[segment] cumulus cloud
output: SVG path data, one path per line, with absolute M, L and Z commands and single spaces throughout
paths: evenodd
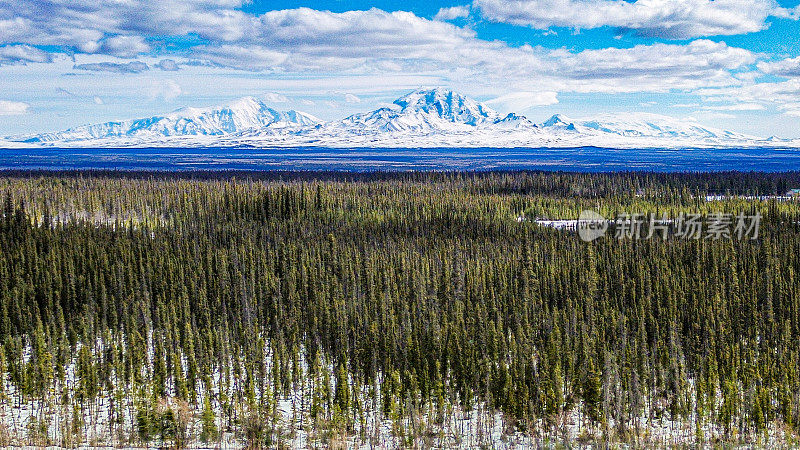
M 618 92 L 654 89 L 666 90 L 741 83 L 730 75 L 730 71 L 755 62 L 755 56 L 749 51 L 706 40 L 698 40 L 685 45 L 655 44 L 622 49 L 588 50 L 576 53 L 561 49 L 551 50 L 527 46 L 511 47 L 502 42 L 478 40 L 473 31 L 442 22 L 427 20 L 405 12 L 388 13 L 377 9 L 336 13 L 299 8 L 295 10 L 271 11 L 260 17 L 259 25 L 248 36 L 260 43 L 228 45 L 199 49 L 194 56 L 206 59 L 220 65 L 255 70 L 394 71 L 400 72 L 447 71 L 452 78 L 474 79 L 486 83 L 500 83 L 535 79 L 548 84 L 548 90 L 562 90 Z
M 583 28 L 588 29 L 608 26 L 632 30 L 640 35 L 673 39 L 686 39 L 707 36 L 743 34 L 767 29 L 766 18 L 772 15 L 790 17 L 791 13 L 780 7 L 775 0 L 639 0 L 632 2 L 616 0 L 475 0 L 473 4 L 488 20 L 545 29 L 552 27 Z
M 6 45 L 4 46 L 0 46 L 0 65 L 19 63 L 44 63 L 51 62 L 53 58 L 52 54 L 49 53 L 28 45 Z
M 742 83 L 732 77 L 730 71 L 755 62 L 755 57 L 750 51 L 707 40 L 698 40 L 685 45 L 655 44 L 622 49 L 588 50 L 576 53 L 562 49 L 551 50 L 527 46 L 511 47 L 502 42 L 477 39 L 474 31 L 443 22 L 427 20 L 405 12 L 388 13 L 377 9 L 336 13 L 300 8 L 295 10 L 273 11 L 263 14 L 241 43 L 199 48 L 193 56 L 209 60 L 219 65 L 254 70 L 394 71 L 398 72 L 445 71 L 453 78 L 474 79 L 486 83 L 520 82 L 534 79 L 547 84 L 547 90 L 622 92 L 655 89 L 659 90 L 680 89 Z
M 776 17 L 792 19 L 797 20 L 800 18 L 800 5 L 793 8 L 784 8 L 780 7 L 776 8 L 774 14 Z
M 696 92 L 700 95 L 704 96 L 706 100 L 735 98 L 743 102 L 759 102 L 774 103 L 778 105 L 783 105 L 795 103 L 800 96 L 800 78 L 796 78 L 781 82 L 749 84 L 744 86 L 710 89 L 701 89 Z
M 800 116 L 800 82 L 800 78 L 793 78 L 785 81 L 769 83 L 756 83 L 743 86 L 712 89 L 704 89 L 698 90 L 698 94 L 704 97 L 705 101 L 736 99 L 746 104 L 751 103 L 770 104 L 782 111 L 787 116 Z
M 263 96 L 266 101 L 274 103 L 286 103 L 290 100 L 287 97 L 281 94 L 273 92 L 269 92 L 271 93 L 268 93 Z
M 786 103 L 779 106 L 779 109 L 783 111 L 783 114 L 791 116 L 800 116 L 800 102 L 793 102 L 791 103 Z
M 461 18 L 466 18 L 469 16 L 470 10 L 468 6 L 455 6 L 449 7 L 441 8 L 437 13 L 434 18 L 436 20 L 446 21 L 449 20 L 453 20 Z
M 456 58 L 465 53 L 476 53 L 477 47 L 482 47 L 490 44 L 475 38 L 475 32 L 443 22 L 421 18 L 409 12 L 388 12 L 377 9 L 336 13 L 305 8 L 289 10 L 270 11 L 259 17 L 257 25 L 249 25 L 250 31 L 239 45 L 246 45 L 249 52 L 262 46 L 280 53 L 280 58 L 276 57 L 269 63 L 280 64 L 287 70 L 350 70 L 368 67 L 388 71 L 400 71 L 412 68 L 419 70 L 422 62 L 447 62 L 450 67 Z
M 777 61 L 767 62 L 761 62 L 757 65 L 758 69 L 764 73 L 781 76 L 790 77 L 796 76 L 800 78 L 800 57 L 796 57 L 794 58 L 790 58 Z
M 100 52 L 110 55 L 125 58 L 131 58 L 147 52 L 151 49 L 142 37 L 138 36 L 114 36 L 104 40 L 100 48 Z
M 554 51 L 549 54 L 553 67 L 551 75 L 564 78 L 567 89 L 580 92 L 615 92 L 664 91 L 672 89 L 693 89 L 705 86 L 721 86 L 738 85 L 742 82 L 731 75 L 731 71 L 755 63 L 755 55 L 747 50 L 708 40 L 697 40 L 685 45 L 659 44 L 634 46 L 626 49 L 609 48 L 575 53 Z
M 225 28 L 236 26 L 232 22 L 246 19 L 249 15 L 230 9 L 241 6 L 241 2 L 221 1 L 197 1 L 163 0 L 155 4 L 146 0 L 33 0 L 21 2 L 5 2 L 0 5 L 0 43 L 22 43 L 40 46 L 56 46 L 83 53 L 103 53 L 129 57 L 149 51 L 149 47 L 142 37 L 149 36 L 179 36 L 191 33 L 214 35 L 225 33 Z
M 0 44 L 8 43 L 65 48 L 71 52 L 131 57 L 151 51 L 146 38 L 159 38 L 163 36 L 198 36 L 203 44 L 189 46 L 190 56 L 220 65 L 248 70 L 284 69 L 345 68 L 359 67 L 368 58 L 370 63 L 392 65 L 392 59 L 415 60 L 436 55 L 436 59 L 442 60 L 476 34 L 472 31 L 439 21 L 421 18 L 410 12 L 388 12 L 377 9 L 336 13 L 305 8 L 270 11 L 258 16 L 230 8 L 230 2 L 164 0 L 155 5 L 143 0 L 99 0 L 40 0 L 33 2 L 7 2 L 0 5 Z
M 138 73 L 149 70 L 149 66 L 145 63 L 137 61 L 126 63 L 117 63 L 107 62 L 93 63 L 77 64 L 72 68 L 79 70 L 102 72 L 125 73 Z
M 179 66 L 174 60 L 170 59 L 163 59 L 153 66 L 165 71 L 175 71 L 179 70 Z
M 173 80 L 160 80 L 150 84 L 148 94 L 151 99 L 160 98 L 167 101 L 173 100 L 183 93 L 179 84 Z
M 485 102 L 485 103 L 493 106 L 497 105 L 501 106 L 507 110 L 516 111 L 522 111 L 531 107 L 552 105 L 558 103 L 557 93 L 550 91 L 543 91 L 539 92 L 515 92 L 498 97 Z
M 234 61 L 222 60 L 224 53 L 236 53 L 241 59 L 248 50 L 258 52 L 258 56 L 245 61 L 248 68 L 279 64 L 285 59 L 283 52 L 305 50 L 306 56 L 314 55 L 324 59 L 333 55 L 349 58 L 373 48 L 375 53 L 389 51 L 390 56 L 399 54 L 403 48 L 411 51 L 437 42 L 442 43 L 474 33 L 441 22 L 422 19 L 409 12 L 387 12 L 376 9 L 335 13 L 304 8 L 270 11 L 258 16 L 230 8 L 231 2 L 163 0 L 156 4 L 143 0 L 39 0 L 32 2 L 6 2 L 0 6 L 0 43 L 22 43 L 31 45 L 67 47 L 71 51 L 83 53 L 101 53 L 125 57 L 132 57 L 150 50 L 146 37 L 194 35 L 202 39 L 205 47 L 201 52 L 218 64 Z M 268 49 L 280 49 L 269 54 Z
M 536 79 L 548 83 L 547 90 L 587 90 L 595 86 L 604 91 L 659 88 L 674 89 L 735 83 L 728 71 L 755 60 L 750 52 L 709 41 L 695 41 L 683 47 L 660 44 L 623 49 L 589 50 L 577 53 L 565 50 L 550 50 L 527 45 L 513 47 L 504 42 L 480 40 L 474 30 L 438 20 L 429 20 L 408 12 L 388 12 L 378 9 L 337 13 L 304 8 L 270 11 L 258 16 L 233 9 L 235 1 L 189 1 L 165 0 L 154 6 L 141 0 L 114 1 L 110 0 L 48 0 L 47 14 L 35 13 L 23 6 L 27 2 L 12 2 L 0 7 L 0 17 L 14 17 L 16 28 L 8 35 L 0 33 L 0 40 L 12 40 L 30 45 L 54 45 L 70 47 L 73 51 L 129 57 L 151 51 L 146 37 L 191 35 L 200 37 L 202 44 L 190 44 L 185 52 L 190 58 L 217 66 L 252 71 L 285 72 L 400 73 L 442 72 L 455 79 L 474 79 L 484 83 L 517 84 L 521 81 Z M 78 69 L 129 72 L 147 70 L 142 66 L 126 66 L 115 63 L 95 63 Z M 711 22 L 722 20 L 712 12 L 724 11 L 726 4 L 740 0 L 716 0 L 707 20 Z M 457 6 L 442 11 L 440 17 L 462 16 L 470 8 Z M 178 66 L 169 59 L 153 65 L 163 70 L 174 70 Z M 662 0 L 640 0 L 633 5 L 658 3 Z M 480 0 L 482 7 L 488 8 L 490 0 Z M 682 15 L 677 13 L 674 23 L 682 23 Z M 528 1 L 506 3 L 520 7 Z M 545 0 L 574 2 L 579 0 Z M 643 82 L 640 87 L 630 82 Z M 759 4 L 769 0 L 755 0 Z
M 35 46 L 54 46 L 68 52 L 104 54 L 127 58 L 149 53 L 159 62 L 147 62 L 165 72 L 197 64 L 218 68 L 277 73 L 335 73 L 343 75 L 392 75 L 427 74 L 457 85 L 502 87 L 508 93 L 510 85 L 519 91 L 503 101 L 523 105 L 556 103 L 558 92 L 659 92 L 745 85 L 754 81 L 740 75 L 751 70 L 757 56 L 747 50 L 701 39 L 678 45 L 661 43 L 623 48 L 583 50 L 551 49 L 479 39 L 474 30 L 443 21 L 446 17 L 460 18 L 471 11 L 466 5 L 443 9 L 436 20 L 425 19 L 409 12 L 389 12 L 377 9 L 336 13 L 305 8 L 270 11 L 258 16 L 234 9 L 242 3 L 236 0 L 164 0 L 156 4 L 142 0 L 39 0 L 0 4 L 0 46 L 0 65 L 13 46 L 14 61 L 46 61 L 51 55 Z M 477 0 L 473 5 L 488 14 L 505 8 L 523 11 L 533 3 L 576 6 L 579 13 L 558 8 L 536 14 L 551 14 L 568 27 L 572 16 L 580 15 L 578 26 L 599 26 L 609 21 L 645 33 L 653 23 L 677 36 L 700 35 L 725 23 L 726 29 L 760 29 L 764 19 L 741 21 L 770 6 L 773 0 L 754 0 L 751 11 L 738 0 L 687 0 L 667 2 L 663 0 L 640 0 L 631 4 L 615 0 L 523 0 L 494 4 L 492 0 Z M 145 62 L 98 62 L 99 55 L 87 63 L 73 66 L 77 70 L 136 74 L 150 69 Z M 149 44 L 163 36 L 190 36 L 181 54 L 187 61 L 178 63 L 159 54 L 162 49 Z M 659 10 L 647 19 L 622 20 L 630 7 L 637 11 Z M 533 22 L 523 13 L 512 16 L 526 25 L 548 26 L 556 19 Z M 594 15 L 600 7 L 622 14 Z M 685 6 L 677 12 L 669 9 L 679 3 Z M 175 88 L 162 98 L 174 97 Z
M 273 69 L 284 62 L 288 56 L 287 54 L 272 50 L 266 47 L 257 45 L 250 46 L 230 45 L 223 45 L 216 47 L 199 47 L 193 54 L 195 57 L 206 60 L 216 65 L 226 67 L 231 67 L 244 70 L 257 71 Z
M 346 93 L 344 96 L 345 102 L 353 104 L 354 103 L 360 103 L 361 99 L 359 97 L 355 95 L 350 93 Z
M 0 116 L 19 115 L 26 114 L 29 110 L 30 106 L 27 103 L 14 101 L 0 100 Z

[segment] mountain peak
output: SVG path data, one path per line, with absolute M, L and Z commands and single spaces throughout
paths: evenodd
M 244 108 L 263 107 L 267 107 L 266 103 L 252 96 L 245 96 L 234 100 L 227 104 L 227 107 L 232 108 Z
M 123 121 L 81 126 L 59 132 L 42 134 L 25 139 L 30 142 L 69 141 L 123 137 L 146 139 L 153 139 L 172 136 L 220 136 L 243 132 L 261 132 L 281 128 L 296 128 L 318 124 L 320 120 L 309 114 L 296 111 L 278 111 L 270 107 L 264 102 L 254 97 L 249 96 L 237 99 L 221 106 L 202 108 L 187 107 L 176 110 L 166 115 Z
M 434 115 L 452 122 L 459 122 L 474 125 L 484 122 L 488 120 L 493 122 L 500 119 L 500 115 L 492 109 L 468 97 L 444 88 L 438 87 L 434 88 L 421 88 L 407 94 L 395 100 L 394 104 L 399 106 L 402 112 L 420 112 Z
M 559 125 L 563 125 L 565 126 L 572 125 L 572 121 L 563 115 L 561 114 L 555 114 L 542 124 L 543 126 L 548 127 Z
M 36 143 L 103 142 L 111 138 L 123 143 L 150 142 L 179 142 L 174 138 L 189 137 L 203 143 L 247 143 L 251 145 L 354 145 L 415 146 L 419 145 L 486 146 L 574 146 L 587 144 L 613 146 L 659 146 L 736 145 L 775 142 L 731 132 L 705 127 L 690 119 L 680 119 L 642 113 L 621 113 L 598 115 L 592 118 L 575 120 L 557 113 L 541 124 L 535 124 L 525 117 L 512 113 L 502 116 L 480 102 L 445 88 L 419 88 L 395 100 L 393 106 L 357 114 L 335 122 L 324 123 L 309 114 L 296 111 L 277 111 L 261 98 L 251 96 L 239 98 L 220 106 L 205 108 L 183 108 L 161 116 L 83 126 L 59 132 L 17 137 L 14 141 Z M 800 145 L 800 141 L 792 141 L 791 145 Z
M 455 98 L 457 99 L 467 98 L 451 90 L 440 87 L 435 87 L 433 88 L 419 88 L 404 95 L 394 101 L 394 103 L 402 107 L 408 107 L 419 106 L 425 104 L 433 104 L 437 102 L 448 102 Z
M 177 117 L 198 116 L 210 113 L 216 111 L 249 111 L 270 110 L 270 108 L 263 102 L 252 96 L 245 96 L 230 101 L 226 103 L 215 106 L 205 107 L 197 107 L 189 106 L 181 107 L 168 114 L 169 117 Z
M 495 124 L 502 119 L 497 112 L 470 98 L 447 89 L 438 87 L 436 88 L 421 88 L 406 94 L 394 101 L 395 108 L 380 108 L 371 112 L 356 114 L 332 125 L 335 128 L 346 128 L 357 134 L 381 132 L 411 132 L 422 133 L 447 132 L 467 132 L 475 126 Z

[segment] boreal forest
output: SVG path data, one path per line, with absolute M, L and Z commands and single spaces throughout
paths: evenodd
M 4 172 L 0 182 L 0 445 L 49 446 L 317 448 L 500 448 L 591 445 L 669 446 L 744 445 L 771 447 L 800 445 L 800 201 L 790 190 L 800 187 L 800 173 L 713 173 L 709 174 L 489 172 L 483 173 L 229 173 Z M 757 238 L 616 239 L 612 233 L 587 243 L 573 230 L 544 226 L 542 220 L 573 219 L 588 208 L 610 218 L 621 213 L 757 213 L 762 217 Z

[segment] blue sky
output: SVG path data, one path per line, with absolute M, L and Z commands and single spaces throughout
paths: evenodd
M 340 1 L 142 0 L 0 0 L 0 136 L 62 129 L 81 124 L 155 115 L 184 106 L 218 105 L 246 95 L 262 98 L 278 109 L 299 109 L 329 120 L 382 106 L 408 91 L 421 86 L 444 86 L 471 96 L 503 112 L 518 112 L 540 121 L 556 113 L 578 118 L 607 113 L 657 113 L 760 136 L 800 137 L 800 0 L 476 0 L 460 2 L 404 1 Z

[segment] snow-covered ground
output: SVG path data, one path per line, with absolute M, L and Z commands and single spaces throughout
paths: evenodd
M 353 407 L 344 413 L 351 426 L 337 428 L 335 414 L 330 408 L 335 389 L 335 366 L 325 359 L 314 364 L 317 369 L 312 373 L 302 350 L 296 362 L 300 381 L 291 383 L 288 391 L 275 387 L 272 381 L 274 354 L 268 345 L 263 354 L 266 378 L 254 384 L 255 402 L 266 405 L 267 413 L 261 416 L 273 447 L 382 449 L 407 447 L 420 448 L 493 448 L 498 449 L 550 447 L 559 443 L 586 445 L 607 442 L 602 433 L 613 433 L 617 424 L 610 418 L 605 428 L 589 426 L 580 403 L 570 410 L 559 414 L 549 426 L 538 420 L 528 428 L 531 432 L 520 431 L 499 412 L 476 400 L 468 409 L 459 403 L 456 396 L 445 395 L 445 402 L 439 406 L 431 402 L 421 406 L 408 399 L 395 398 L 392 409 L 402 406 L 406 413 L 388 418 L 382 412 L 382 374 L 373 386 L 356 386 L 348 376 Z M 172 445 L 157 438 L 144 442 L 138 437 L 137 417 L 143 405 L 152 404 L 151 382 L 136 387 L 127 384 L 112 370 L 109 384 L 104 383 L 97 397 L 80 402 L 76 398 L 80 382 L 76 357 L 66 365 L 65 374 L 43 398 L 24 398 L 17 387 L 4 372 L 0 375 L 0 438 L 6 446 L 107 447 L 155 447 Z M 199 381 L 194 404 L 176 398 L 173 378 L 168 377 L 165 386 L 166 396 L 157 401 L 156 411 L 172 410 L 176 417 L 182 416 L 187 438 L 183 445 L 192 448 L 240 448 L 245 444 L 240 427 L 248 411 L 245 379 L 235 376 L 234 361 L 239 361 L 244 373 L 244 355 L 217 362 L 206 386 Z M 637 420 L 636 446 L 696 446 L 703 442 L 726 442 L 726 431 L 691 412 L 681 420 L 670 420 L 665 399 L 652 402 L 646 401 Z M 736 439 L 766 448 L 785 447 L 792 444 L 791 434 L 780 422 L 772 421 L 760 435 L 739 435 Z M 202 429 L 201 414 L 206 396 L 210 400 L 220 435 L 211 442 L 201 442 L 198 438 Z M 100 353 L 112 342 L 119 346 L 125 342 L 123 336 L 108 336 L 93 343 L 92 354 Z M 155 336 L 148 336 L 148 353 L 142 375 L 145 380 L 153 365 Z M 27 344 L 19 358 L 23 365 L 30 360 L 32 348 Z M 316 420 L 311 413 L 315 400 L 322 406 Z M 722 405 L 722 395 L 718 391 L 714 405 L 715 409 Z M 188 373 L 188 362 L 181 356 L 184 373 Z M 688 379 L 689 392 L 694 392 L 693 379 Z M 687 410 L 695 411 L 693 397 Z

